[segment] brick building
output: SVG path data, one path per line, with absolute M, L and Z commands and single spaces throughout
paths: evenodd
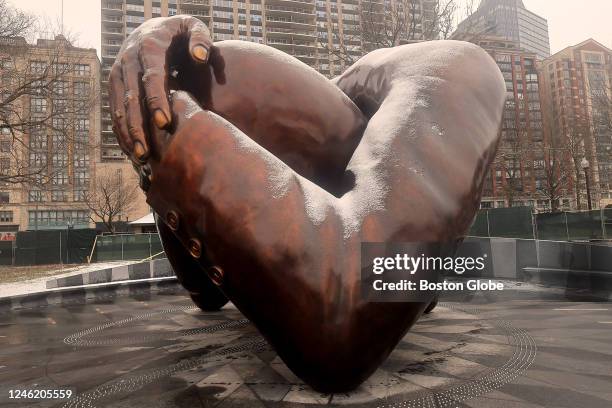
M 99 136 L 99 123 L 100 119 L 98 91 L 100 64 L 95 50 L 75 47 L 61 35 L 50 40 L 40 39 L 34 44 L 30 44 L 22 37 L 0 38 L 0 101 L 2 117 L 0 123 L 0 231 L 4 236 L 18 230 L 46 229 L 90 226 L 89 212 L 83 198 L 92 186 L 92 181 L 95 170 L 95 146 Z
M 588 202 L 585 170 L 588 175 L 592 207 L 597 208 L 612 204 L 612 120 L 612 105 L 610 101 L 612 78 L 612 51 L 591 38 L 581 43 L 564 49 L 544 60 L 541 65 L 540 73 L 543 83 L 545 102 L 549 108 L 546 112 L 550 138 L 549 142 L 564 152 L 566 166 L 563 170 L 567 173 L 569 188 L 572 193 L 573 208 L 586 209 Z

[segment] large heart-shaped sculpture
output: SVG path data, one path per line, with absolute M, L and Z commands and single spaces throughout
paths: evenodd
M 428 303 L 372 303 L 363 298 L 360 289 L 360 246 L 362 242 L 453 242 L 467 231 L 478 207 L 483 179 L 495 152 L 505 93 L 504 82 L 496 65 L 484 51 L 474 45 L 452 41 L 417 44 L 375 51 L 362 58 L 333 83 L 293 58 L 268 47 L 234 41 L 216 43 L 215 67 L 181 73 L 183 86 L 194 94 L 175 92 L 172 103 L 174 128 L 169 134 L 157 134 L 151 152 L 147 199 L 162 220 L 160 231 L 166 251 L 180 279 L 203 308 L 221 307 L 228 298 L 249 318 L 294 373 L 316 389 L 327 393 L 353 390 L 375 370 L 424 311 Z

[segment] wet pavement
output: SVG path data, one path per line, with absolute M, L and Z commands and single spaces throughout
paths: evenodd
M 358 389 L 349 394 L 322 395 L 312 390 L 292 374 L 246 319 L 230 304 L 220 312 L 206 313 L 194 307 L 184 295 L 158 295 L 142 298 L 122 298 L 104 303 L 75 306 L 53 306 L 0 313 L 0 407 L 190 407 L 299 407 L 323 405 L 391 408 L 418 407 L 612 407 L 612 304 L 606 303 L 572 302 L 562 299 L 534 299 L 467 304 L 456 302 L 443 303 L 417 323 L 376 373 Z M 9 399 L 12 390 L 71 390 L 70 399 Z

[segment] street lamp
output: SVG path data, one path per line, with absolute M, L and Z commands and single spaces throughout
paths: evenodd
M 590 165 L 589 161 L 585 158 L 583 158 L 581 162 L 581 166 L 584 171 L 586 184 L 587 193 L 588 209 L 592 211 L 592 206 L 590 190 L 590 185 L 589 172 L 588 172 Z

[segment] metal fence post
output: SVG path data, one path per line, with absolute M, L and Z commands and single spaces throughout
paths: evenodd
M 62 269 L 63 269 L 63 265 L 62 248 L 62 243 L 61 234 L 61 230 L 57 232 L 59 232 L 59 246 L 60 264 Z
M 569 230 L 568 224 L 567 213 L 568 212 L 564 211 L 564 218 L 566 233 L 567 240 L 568 242 L 570 241 Z
M 119 236 L 121 237 L 121 260 L 124 260 L 124 239 L 123 235 Z
M 602 232 L 602 236 L 605 241 L 607 238 L 607 232 L 605 226 L 605 218 L 604 220 L 605 215 L 604 208 L 602 207 L 600 207 L 600 217 Z
M 489 216 L 489 211 L 487 208 L 486 212 L 487 230 L 487 236 L 490 237 L 491 237 L 490 229 Z
M 149 257 L 153 256 L 152 255 L 152 250 L 151 246 L 152 246 L 151 238 L 151 234 L 149 232 L 148 236 L 149 252 Z
M 533 239 L 536 240 L 538 239 L 537 218 L 537 215 L 533 210 L 531 213 L 532 227 L 532 231 Z

